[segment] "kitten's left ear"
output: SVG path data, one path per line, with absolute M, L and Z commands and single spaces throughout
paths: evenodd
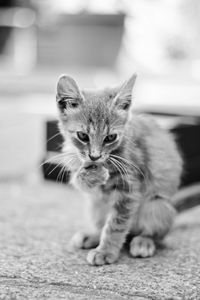
M 114 100 L 114 104 L 117 108 L 121 110 L 126 111 L 128 110 L 131 104 L 132 98 L 132 92 L 137 75 L 135 72 L 130 78 L 129 80 L 125 82 L 119 90 L 119 91 Z

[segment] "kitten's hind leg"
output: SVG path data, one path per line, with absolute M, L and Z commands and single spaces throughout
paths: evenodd
M 72 238 L 69 244 L 69 249 L 89 249 L 97 247 L 99 243 L 100 233 L 98 232 L 89 233 L 81 232 L 77 232 Z
M 157 197 L 154 199 L 143 203 L 139 210 L 138 215 L 138 219 L 136 225 L 136 231 L 141 234 L 133 238 L 130 244 L 130 254 L 134 257 L 148 257 L 153 256 L 156 250 L 156 246 L 155 241 L 161 240 L 168 232 L 172 226 L 173 220 L 175 213 L 174 209 L 167 199 L 161 197 Z

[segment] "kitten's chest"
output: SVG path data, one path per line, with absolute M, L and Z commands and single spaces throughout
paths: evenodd
M 115 168 L 110 168 L 109 171 L 109 178 L 106 183 L 106 184 L 100 186 L 101 191 L 109 196 L 110 195 L 114 192 L 117 191 L 122 191 L 126 192 L 129 191 L 129 184 L 127 174 L 123 174 L 122 172 Z

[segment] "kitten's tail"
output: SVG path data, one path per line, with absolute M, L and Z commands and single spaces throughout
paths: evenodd
M 172 201 L 172 202 L 174 206 L 178 212 L 181 212 L 185 210 L 189 209 L 198 205 L 200 205 L 200 184 L 196 184 L 186 187 L 182 188 L 173 196 Z

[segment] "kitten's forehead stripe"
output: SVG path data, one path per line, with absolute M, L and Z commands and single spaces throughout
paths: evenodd
M 87 119 L 87 132 L 94 134 L 95 132 L 101 134 L 107 134 L 110 122 L 109 121 L 111 117 L 111 114 L 109 110 L 108 103 L 104 97 L 104 95 L 100 95 L 100 92 L 97 96 L 97 94 L 91 95 L 85 95 L 85 101 L 83 109 L 83 113 L 85 116 L 86 121 Z

